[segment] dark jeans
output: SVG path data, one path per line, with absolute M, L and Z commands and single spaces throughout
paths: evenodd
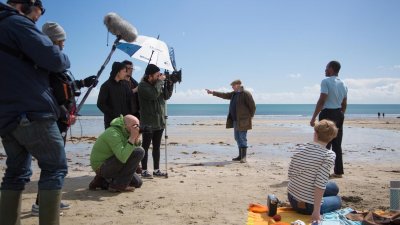
M 237 121 L 233 121 L 234 131 L 234 136 L 235 140 L 237 143 L 239 149 L 242 148 L 247 148 L 247 131 L 239 131 L 237 127 Z
M 117 185 L 128 185 L 132 182 L 136 188 L 140 187 L 142 184 L 140 177 L 135 174 L 136 169 L 144 154 L 144 150 L 140 147 L 134 148 L 134 150 L 126 162 L 127 163 L 123 163 L 113 156 L 108 159 L 101 165 L 100 170 L 100 176 L 108 180 L 111 180 L 110 184 Z
M 153 147 L 152 149 L 152 153 L 154 169 L 155 170 L 159 169 L 160 155 L 160 148 L 162 136 L 164 129 L 160 129 L 162 130 L 157 130 L 147 133 L 143 133 L 143 139 L 142 146 L 145 150 L 145 154 L 141 162 L 143 170 L 147 170 L 148 154 L 148 149 L 149 149 L 151 142 Z
M 339 191 L 339 188 L 335 182 L 329 181 L 326 186 L 326 188 L 323 197 L 323 202 L 321 206 L 320 213 L 322 214 L 334 211 L 341 208 L 341 198 L 337 195 Z M 314 207 L 314 205 L 309 203 L 299 204 L 299 200 L 298 202 L 290 193 L 288 193 L 288 197 L 290 204 L 294 210 L 302 214 L 311 215 L 313 211 Z
M 338 127 L 338 132 L 337 137 L 332 140 L 326 147 L 330 150 L 332 146 L 332 151 L 334 151 L 336 155 L 334 170 L 334 173 L 339 175 L 344 174 L 343 163 L 342 153 L 342 149 L 341 145 L 342 143 L 343 131 L 344 115 L 341 109 L 324 109 L 320 112 L 319 116 L 319 120 L 328 119 L 336 123 L 337 129 Z
M 6 163 L 7 167 L 2 181 L 1 189 L 6 190 L 24 190 L 25 184 L 29 182 L 32 174 L 31 167 L 32 155 L 36 158 L 41 171 L 40 178 L 38 184 L 40 190 L 58 190 L 62 188 L 66 174 L 68 169 L 64 147 L 64 143 L 57 126 L 56 121 L 49 119 L 38 121 L 21 120 L 20 124 L 11 132 L 1 137 L 2 141 L 7 157 Z

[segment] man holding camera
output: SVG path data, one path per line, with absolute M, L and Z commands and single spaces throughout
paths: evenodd
M 113 119 L 110 125 L 97 139 L 92 149 L 90 160 L 92 169 L 95 171 L 96 175 L 92 182 L 88 185 L 90 190 L 95 190 L 98 188 L 107 189 L 112 192 L 121 192 L 134 191 L 135 188 L 140 188 L 142 184 L 142 180 L 140 178 L 135 172 L 138 165 L 144 155 L 144 151 L 142 147 L 140 147 L 140 122 L 135 116 L 131 115 L 121 116 Z
M 0 215 L 0 224 L 4 225 L 11 224 L 20 224 L 20 211 L 22 195 L 25 185 L 30 181 L 32 156 L 36 158 L 41 169 L 41 174 L 38 184 L 39 188 L 41 209 L 39 215 L 39 224 L 59 224 L 59 208 L 64 178 L 67 173 L 67 164 L 63 141 L 56 122 L 59 117 L 59 108 L 49 86 L 49 71 L 56 72 L 62 72 L 70 67 L 70 62 L 67 56 L 56 46 L 35 26 L 35 22 L 26 16 L 34 10 L 44 13 L 44 8 L 31 0 L 9 0 L 7 5 L 0 3 L 0 73 L 2 77 L 0 84 L 0 133 L 5 151 L 7 155 L 7 166 L 1 186 Z
M 206 89 L 207 93 L 221 98 L 230 100 L 229 111 L 226 124 L 226 128 L 234 128 L 234 136 L 238 146 L 239 150 L 239 156 L 231 160 L 235 161 L 239 161 L 242 163 L 246 163 L 247 145 L 247 130 L 252 129 L 252 119 L 254 116 L 256 108 L 255 103 L 250 92 L 246 91 L 241 84 L 241 80 L 234 80 L 231 84 L 233 91 L 231 92 L 225 93 L 213 91 Z
M 142 178 L 150 179 L 154 176 L 159 177 L 164 177 L 166 174 L 162 172 L 159 167 L 160 162 L 160 148 L 162 136 L 166 124 L 165 117 L 165 100 L 167 100 L 171 97 L 173 86 L 163 82 L 171 82 L 169 81 L 165 81 L 166 77 L 164 74 L 160 73 L 160 69 L 154 64 L 149 64 L 145 70 L 145 74 L 142 80 L 139 84 L 138 89 L 140 108 L 140 117 L 143 125 L 151 128 L 151 131 L 143 133 L 143 142 L 142 146 L 145 150 L 145 154 L 142 162 Z M 151 142 L 153 146 L 152 152 L 154 172 L 153 170 L 153 176 L 147 170 L 148 150 Z

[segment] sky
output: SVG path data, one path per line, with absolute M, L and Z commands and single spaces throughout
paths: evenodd
M 140 35 L 158 37 L 174 49 L 177 66 L 183 70 L 183 82 L 176 84 L 176 90 L 168 103 L 196 104 L 229 102 L 206 94 L 205 89 L 227 92 L 232 90 L 229 83 L 236 79 L 241 79 L 244 88 L 251 92 L 257 104 L 315 104 L 319 97 L 320 83 L 325 75 L 324 71 L 327 63 L 332 60 L 338 60 L 342 66 L 339 76 L 348 86 L 348 104 L 400 104 L 400 12 L 400 0 L 339 0 L 335 1 L 321 0 L 150 0 L 143 1 L 129 0 L 70 0 L 66 1 L 54 0 L 42 0 L 47 11 L 36 24 L 40 29 L 47 20 L 59 23 L 67 33 L 66 45 L 64 50 L 71 60 L 71 71 L 77 79 L 97 74 L 111 50 L 112 45 L 116 37 L 112 34 L 107 34 L 107 29 L 103 22 L 105 14 L 114 12 L 134 26 Z M 140 80 L 143 75 L 146 64 L 130 57 L 125 53 L 117 49 L 102 73 L 97 87 L 93 89 L 86 103 L 92 104 L 96 103 L 100 86 L 109 76 L 113 61 L 131 60 L 135 65 L 134 79 Z

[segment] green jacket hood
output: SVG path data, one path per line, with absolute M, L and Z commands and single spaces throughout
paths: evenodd
M 129 133 L 128 132 L 125 128 L 124 118 L 121 114 L 120 116 L 116 118 L 111 121 L 110 126 L 116 127 L 121 131 L 124 136 L 125 137 L 129 137 Z

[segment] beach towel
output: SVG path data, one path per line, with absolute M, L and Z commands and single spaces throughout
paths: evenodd
M 277 210 L 277 214 L 281 216 L 281 221 L 275 221 L 271 218 L 273 217 L 268 217 L 267 211 L 259 213 L 255 212 L 252 211 L 251 205 L 250 204 L 248 214 L 247 225 L 290 225 L 290 223 L 295 221 L 297 220 L 301 220 L 305 222 L 308 225 L 311 219 L 310 215 L 305 215 L 298 213 L 291 208 L 292 207 L 279 207 Z M 258 204 L 257 208 L 262 210 L 262 208 L 267 209 L 267 207 L 259 204 Z

